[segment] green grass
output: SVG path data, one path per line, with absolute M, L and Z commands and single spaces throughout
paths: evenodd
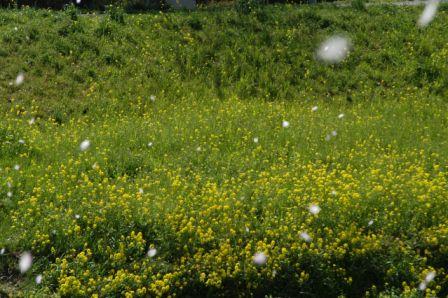
M 84 15 L 41 10 L 0 10 L 0 247 L 7 250 L 0 258 L 0 290 L 11 295 L 83 297 L 97 294 L 102 297 L 179 295 L 184 296 L 335 296 L 423 296 L 418 287 L 429 271 L 436 271 L 436 280 L 428 284 L 427 295 L 447 295 L 448 203 L 447 199 L 448 121 L 447 112 L 448 45 L 446 5 L 441 7 L 434 22 L 426 30 L 415 27 L 421 8 L 368 7 L 365 11 L 327 6 L 262 6 L 246 16 L 229 7 L 212 7 L 192 12 L 125 14 L 123 24 L 106 15 Z M 324 65 L 314 58 L 319 43 L 335 33 L 349 36 L 354 46 L 348 57 L 338 65 Z M 17 260 L 23 250 L 33 252 L 34 266 L 25 274 L 18 273 Z M 264 266 L 254 266 L 251 256 L 262 250 L 269 258 Z M 93 145 L 85 152 L 79 151 L 79 143 L 88 138 Z M 20 86 L 10 85 L 22 70 L 26 81 Z M 307 211 L 310 204 L 318 204 L 322 210 L 317 216 Z M 144 256 L 149 247 L 158 248 L 154 259 Z M 36 274 L 44 274 L 41 286 L 34 283 Z M 313 238 L 309 243 L 300 238 L 303 231 Z M 287 129 L 281 125 L 285 119 L 291 124 Z M 325 140 L 334 130 L 337 135 Z

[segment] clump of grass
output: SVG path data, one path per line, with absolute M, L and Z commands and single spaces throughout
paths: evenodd
M 352 8 L 356 9 L 357 10 L 362 11 L 366 10 L 366 0 L 352 0 L 351 3 Z
M 238 12 L 244 15 L 246 15 L 252 12 L 259 10 L 263 4 L 264 4 L 262 0 L 237 0 L 235 3 L 235 7 Z
M 107 7 L 107 11 L 109 16 L 111 20 L 116 22 L 120 24 L 124 24 L 125 22 L 125 12 L 122 6 L 116 5 L 108 5 Z

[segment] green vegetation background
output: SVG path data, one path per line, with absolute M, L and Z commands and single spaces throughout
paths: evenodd
M 242 14 L 231 7 L 211 7 L 192 12 L 126 14 L 117 9 L 105 14 L 81 14 L 72 6 L 64 11 L 24 9 L 0 10 L 0 142 L 1 191 L 0 216 L 0 247 L 7 247 L 8 254 L 0 257 L 0 272 L 18 296 L 18 288 L 45 296 L 55 291 L 63 296 L 84 296 L 103 289 L 102 296 L 121 296 L 128 292 L 156 295 L 265 295 L 292 296 L 297 293 L 357 296 L 369 293 L 424 295 L 415 289 L 428 270 L 437 270 L 438 279 L 428 295 L 446 295 L 447 241 L 446 163 L 448 155 L 447 128 L 448 63 L 447 6 L 441 6 L 435 21 L 426 29 L 418 29 L 415 24 L 422 7 L 370 7 L 365 10 L 327 6 L 260 5 Z M 339 33 L 350 38 L 354 46 L 347 59 L 336 65 L 324 65 L 314 58 L 316 47 L 328 36 Z M 36 262 L 30 274 L 19 276 L 16 266 L 18 253 L 32 249 Z M 270 257 L 266 268 L 255 268 L 250 259 L 257 250 L 266 250 Z M 149 245 L 157 246 L 159 260 L 151 262 L 143 256 Z M 298 235 L 305 227 L 316 241 L 316 246 L 304 244 Z M 317 219 L 308 215 L 307 206 L 316 201 L 323 210 Z M 80 141 L 89 138 L 93 149 L 82 154 L 78 150 Z M 18 87 L 10 83 L 23 70 L 26 82 Z M 44 272 L 44 282 L 39 287 L 33 284 L 33 275 Z M 330 143 L 324 139 L 333 129 L 339 133 Z M 13 198 L 7 197 L 7 181 L 13 184 Z M 290 120 L 291 128 L 281 129 L 281 120 Z M 336 189 L 343 199 L 334 200 L 330 190 Z M 319 106 L 317 114 L 310 111 L 313 105 Z M 337 117 L 341 112 L 347 116 L 341 122 Z M 374 216 L 375 226 L 365 226 Z M 260 144 L 253 144 L 253 137 L 260 137 Z M 98 285 L 90 286 L 90 279 L 98 281 Z M 81 213 L 81 223 L 73 216 Z M 36 124 L 27 123 L 34 116 Z M 12 168 L 20 163 L 19 172 Z

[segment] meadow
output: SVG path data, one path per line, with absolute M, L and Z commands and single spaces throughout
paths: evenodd
M 425 29 L 415 26 L 423 7 L 372 6 L 365 9 L 319 5 L 314 6 L 268 5 L 242 12 L 230 6 L 210 6 L 193 12 L 171 11 L 127 14 L 117 9 L 104 14 L 82 13 L 71 7 L 63 11 L 24 9 L 2 9 L 0 17 L 0 296 L 23 297 L 229 297 L 244 296 L 267 297 L 442 297 L 448 295 L 448 104 L 448 6 L 441 5 L 435 20 Z M 354 47 L 341 63 L 329 65 L 316 60 L 316 50 L 322 41 L 335 34 L 349 37 Z M 32 257 L 32 267 L 18 265 L 24 255 Z

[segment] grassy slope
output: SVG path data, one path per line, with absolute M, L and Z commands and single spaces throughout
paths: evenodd
M 366 12 L 337 8 L 274 6 L 244 17 L 229 9 L 160 14 L 126 15 L 124 25 L 103 16 L 83 16 L 74 21 L 62 12 L 0 10 L 0 81 L 1 107 L 0 134 L 0 176 L 2 180 L 0 247 L 7 247 L 7 255 L 0 258 L 0 268 L 5 276 L 17 277 L 14 254 L 31 249 L 37 260 L 32 272 L 25 276 L 33 292 L 32 276 L 45 271 L 42 292 L 58 291 L 69 296 L 100 292 L 104 295 L 120 295 L 127 291 L 156 294 L 171 292 L 194 295 L 243 293 L 292 295 L 297 292 L 360 295 L 375 285 L 380 290 L 413 291 L 430 267 L 437 269 L 438 281 L 431 287 L 442 295 L 448 291 L 445 281 L 447 218 L 446 160 L 448 156 L 446 91 L 447 57 L 446 13 L 443 7 L 432 26 L 422 31 L 414 26 L 420 8 L 372 7 Z M 332 33 L 346 33 L 356 46 L 347 60 L 336 66 L 319 65 L 312 56 L 319 42 Z M 259 269 L 251 263 L 252 254 L 263 249 L 269 256 L 267 265 Z M 144 259 L 144 252 L 152 244 L 160 251 L 155 262 Z M 23 69 L 27 80 L 19 87 L 7 85 Z M 318 217 L 311 216 L 306 209 L 313 202 L 323 207 Z M 79 153 L 78 144 L 88 137 L 93 147 L 85 153 Z M 313 237 L 313 244 L 305 244 L 298 235 L 305 230 Z M 8 200 L 6 181 L 12 182 L 13 197 Z M 324 137 L 335 129 L 338 135 L 327 142 Z M 281 128 L 282 119 L 292 123 L 288 129 Z M 37 117 L 34 125 L 27 124 L 30 117 Z M 148 100 L 151 94 L 157 95 L 155 103 Z M 319 105 L 318 112 L 310 112 L 313 105 Z M 11 168 L 20 163 L 20 172 Z M 373 218 L 374 226 L 365 226 Z
M 347 95 L 364 100 L 391 93 L 396 97 L 402 96 L 415 88 L 441 93 L 445 92 L 436 75 L 444 70 L 437 59 L 446 43 L 446 37 L 442 34 L 444 11 L 431 27 L 422 31 L 414 26 L 419 9 L 371 8 L 368 13 L 344 9 L 329 8 L 325 9 L 291 7 L 287 9 L 271 8 L 254 15 L 241 17 L 231 10 L 219 10 L 186 14 L 181 13 L 153 14 L 128 16 L 125 27 L 101 17 L 83 17 L 74 22 L 62 13 L 24 11 L 14 13 L 3 11 L 1 17 L 4 28 L 2 35 L 2 90 L 3 95 L 28 103 L 33 100 L 47 100 L 46 106 L 60 122 L 66 119 L 73 110 L 83 110 L 85 105 L 91 106 L 90 98 L 102 109 L 116 99 L 125 104 L 139 96 L 144 98 L 153 93 L 170 100 L 194 97 L 205 98 L 214 97 L 227 98 L 233 94 L 241 98 L 283 99 L 287 100 L 299 98 L 316 99 L 344 99 Z M 332 33 L 347 33 L 356 45 L 350 58 L 343 65 L 332 67 L 317 64 L 312 57 L 317 43 Z M 8 82 L 23 68 L 33 83 L 19 90 L 8 88 Z M 104 99 L 106 93 L 112 94 Z

